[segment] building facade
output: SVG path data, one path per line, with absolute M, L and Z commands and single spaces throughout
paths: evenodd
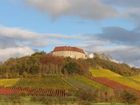
M 86 59 L 86 55 L 83 49 L 75 47 L 65 46 L 61 46 L 59 47 L 55 47 L 53 51 L 52 50 L 52 55 L 56 56 L 69 57 L 77 59 L 81 59 L 79 58 L 84 59 Z

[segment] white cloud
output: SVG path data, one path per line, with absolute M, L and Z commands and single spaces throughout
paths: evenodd
M 61 45 L 66 43 L 60 40 L 64 40 L 79 39 L 81 38 L 79 36 L 69 35 L 56 34 L 40 33 L 34 32 L 24 29 L 20 28 L 16 28 L 10 27 L 0 26 L 0 61 L 5 61 L 7 59 L 11 57 L 20 57 L 26 55 L 32 54 L 34 51 L 31 49 L 36 48 L 41 48 L 46 47 L 50 45 Z
M 55 18 L 61 16 L 76 16 L 87 19 L 100 19 L 109 18 L 113 17 L 117 15 L 117 11 L 110 6 L 106 4 L 104 4 L 99 0 L 25 0 L 28 4 L 33 6 L 44 12 L 46 12 Z
M 8 27 L 0 26 L 0 37 L 4 37 L 2 36 L 10 38 L 23 39 L 33 39 L 37 37 L 38 35 L 38 34 L 24 29 L 18 28 L 13 28 L 9 27 L 11 28 Z
M 84 38 L 80 36 L 82 35 L 68 35 L 56 34 L 45 34 L 43 35 L 50 38 L 61 39 L 82 39 Z
M 12 58 L 26 56 L 26 55 L 30 55 L 35 52 L 30 48 L 28 47 L 12 47 L 14 48 L 10 48 L 0 49 L 0 61 L 4 61 L 7 60 L 7 59 L 12 57 Z
M 134 65 L 138 67 L 140 67 L 140 47 L 135 44 L 130 44 L 132 45 L 123 43 L 118 44 L 120 43 L 115 43 L 115 41 L 109 38 L 107 39 L 101 38 L 103 37 L 97 38 L 96 39 L 93 35 L 93 39 L 92 37 L 89 41 L 83 41 L 83 43 L 88 42 L 85 44 L 87 45 L 83 47 L 87 50 L 87 51 L 92 52 L 104 53 L 108 55 L 112 56 L 112 58 L 116 60 L 121 62 L 128 63 L 130 65 Z M 89 37 L 91 37 L 90 35 Z M 112 34 L 113 36 L 113 33 Z
M 104 52 L 110 55 L 112 55 L 112 57 L 120 61 L 128 63 L 134 65 L 140 66 L 139 64 L 140 60 L 140 49 L 137 45 L 139 44 L 137 43 L 134 44 L 134 41 L 136 42 L 136 39 L 133 39 L 133 44 L 128 44 L 123 41 L 123 43 L 118 44 L 115 40 L 122 41 L 121 35 L 124 35 L 124 33 L 120 33 L 120 35 L 119 36 L 114 38 L 113 36 L 111 38 L 109 37 L 104 38 L 104 35 L 116 35 L 117 32 L 113 30 L 109 29 L 110 31 L 106 33 L 106 30 L 105 32 L 103 31 L 102 33 L 103 35 L 95 35 L 90 34 L 78 35 L 68 35 L 56 34 L 40 33 L 34 32 L 27 30 L 19 28 L 2 27 L 1 29 L 0 27 L 0 61 L 3 61 L 11 57 L 19 57 L 32 54 L 34 51 L 33 52 L 32 48 L 46 48 L 49 46 L 63 45 L 80 46 L 88 51 L 99 52 Z M 127 40 L 127 37 L 124 39 Z M 132 38 L 134 36 L 133 34 Z
M 132 0 L 134 1 L 130 0 L 125 1 L 127 0 L 100 0 L 103 1 L 105 3 L 119 6 L 124 7 L 139 7 L 140 5 L 140 1 L 138 0 Z
M 0 48 L 16 47 L 21 46 L 39 47 L 44 47 L 53 43 L 53 44 L 58 43 L 56 44 L 62 43 L 58 40 L 62 40 L 81 39 L 83 38 L 79 36 L 81 35 L 69 35 L 57 34 L 49 33 L 51 34 L 47 33 L 40 33 L 34 32 L 24 29 L 20 28 L 16 28 L 10 27 L 0 26 Z

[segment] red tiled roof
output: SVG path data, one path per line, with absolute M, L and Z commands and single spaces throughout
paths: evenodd
M 65 46 L 61 46 L 59 47 L 55 47 L 53 51 L 53 52 L 60 51 L 73 51 L 80 52 L 85 54 L 84 50 L 76 47 Z

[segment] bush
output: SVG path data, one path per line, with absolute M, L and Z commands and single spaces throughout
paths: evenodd
M 127 91 L 123 91 L 121 95 L 122 102 L 123 102 L 129 105 L 136 103 L 137 99 L 137 97 L 133 94 Z
M 87 104 L 87 102 L 91 102 L 96 101 L 97 95 L 94 91 L 89 89 L 90 90 L 79 89 L 79 91 L 77 91 L 76 95 L 81 101 L 85 101 Z
M 63 67 L 62 72 L 63 73 L 67 72 L 69 74 L 78 73 L 80 70 L 80 66 L 75 62 L 70 62 L 68 63 Z

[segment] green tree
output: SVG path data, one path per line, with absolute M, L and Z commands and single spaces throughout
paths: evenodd
M 75 62 L 70 62 L 68 63 L 63 67 L 62 72 L 63 73 L 67 72 L 69 74 L 78 73 L 80 70 L 80 66 Z

